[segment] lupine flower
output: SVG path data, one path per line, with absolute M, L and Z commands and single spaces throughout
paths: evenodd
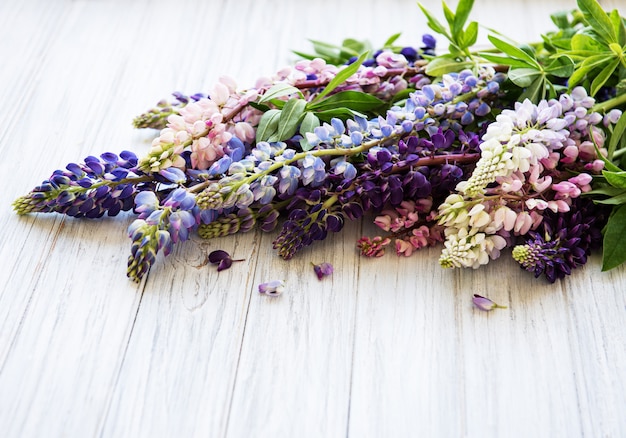
M 285 286 L 284 281 L 280 280 L 275 280 L 268 282 L 259 284 L 258 289 L 259 293 L 274 297 L 282 294 L 284 290 Z
M 322 280 L 324 276 L 328 276 L 332 274 L 334 270 L 333 265 L 327 262 L 324 262 L 320 264 L 316 264 L 312 263 L 314 270 L 315 273 L 318 279 L 318 280 Z
M 473 304 L 479 309 L 483 311 L 490 311 L 494 309 L 499 308 L 504 309 L 508 307 L 500 305 L 490 299 L 479 295 L 474 293 L 472 300 Z
M 208 257 L 208 261 L 212 264 L 217 264 L 217 271 L 219 272 L 226 269 L 230 268 L 233 262 L 244 261 L 246 259 L 232 259 L 230 255 L 226 251 L 220 250 L 216 250 L 209 253 Z
M 377 236 L 372 239 L 368 237 L 361 237 L 357 243 L 357 247 L 362 255 L 369 257 L 382 257 L 385 252 L 385 247 L 392 241 L 388 238 L 384 238 Z

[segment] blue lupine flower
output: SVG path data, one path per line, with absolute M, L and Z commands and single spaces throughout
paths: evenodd
M 346 160 L 344 156 L 340 158 L 330 162 L 334 165 L 333 169 L 335 174 L 339 175 L 343 175 L 344 179 L 351 180 L 355 178 L 357 174 L 357 170 L 354 165 Z
M 337 118 L 332 118 L 331 120 L 331 124 L 334 130 L 335 134 L 336 135 L 340 135 L 344 133 L 345 132 L 345 128 L 344 124 L 342 120 Z
M 227 155 L 225 155 L 213 163 L 209 169 L 207 173 L 211 176 L 215 176 L 225 174 L 230 168 L 233 162 L 233 158 Z
M 280 178 L 279 187 L 278 189 L 281 194 L 293 195 L 298 186 L 299 180 L 301 173 L 300 169 L 294 166 L 286 165 L 281 168 L 279 172 Z
M 311 184 L 321 183 L 326 178 L 325 165 L 324 161 L 320 158 L 309 154 L 302 160 L 302 181 L 305 186 Z
M 167 180 L 173 183 L 182 184 L 186 182 L 187 178 L 185 174 L 182 170 L 175 167 L 168 167 L 157 172 Z
M 143 219 L 151 213 L 158 208 L 159 204 L 158 198 L 154 192 L 150 191 L 142 191 L 137 194 L 134 199 L 135 205 L 135 212 L 140 213 L 139 218 Z

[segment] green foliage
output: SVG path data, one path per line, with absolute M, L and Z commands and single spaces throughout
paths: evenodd
M 626 247 L 623 240 L 626 235 L 626 204 L 614 208 L 610 216 L 604 231 L 603 242 L 603 250 L 602 271 L 606 271 L 614 268 L 620 265 L 626 261 Z
M 311 59 L 319 58 L 323 59 L 328 63 L 334 65 L 339 65 L 346 64 L 351 58 L 356 57 L 363 53 L 372 51 L 371 44 L 366 41 L 359 41 L 355 39 L 349 38 L 343 40 L 342 45 L 337 45 L 315 40 L 308 40 L 313 44 L 314 53 L 310 54 L 298 51 L 293 51 L 293 53 L 305 59 Z
M 570 89 L 578 85 L 584 85 L 592 96 L 596 95 L 602 87 L 609 84 L 614 85 L 623 80 L 626 66 L 626 29 L 624 20 L 616 9 L 607 14 L 596 0 L 578 0 L 578 6 L 582 15 L 583 26 L 572 36 L 570 47 L 562 51 L 560 56 L 569 56 L 575 63 L 575 70 L 570 77 L 569 84 Z
M 448 54 L 441 55 L 436 57 L 430 61 L 426 68 L 426 73 L 431 76 L 440 76 L 447 73 L 458 71 L 474 66 L 475 62 L 469 48 L 475 44 L 478 36 L 478 23 L 473 21 L 466 25 L 473 6 L 474 0 L 459 0 L 456 11 L 452 11 L 446 3 L 442 1 L 444 16 L 446 20 L 447 26 L 443 25 L 437 18 L 420 3 L 417 3 L 427 19 L 427 25 L 435 32 L 442 35 L 449 41 Z
M 426 17 L 428 26 L 434 31 L 444 36 L 450 42 L 449 51 L 452 57 L 459 58 L 472 57 L 468 48 L 475 44 L 478 34 L 478 23 L 472 21 L 465 27 L 467 21 L 473 6 L 474 0 L 460 0 L 454 13 L 445 2 L 442 2 L 444 15 L 447 23 L 447 27 L 437 20 L 438 19 L 419 2 L 418 5 Z
M 329 121 L 334 117 L 345 119 L 359 115 L 375 114 L 382 111 L 389 104 L 369 94 L 355 91 L 341 91 L 333 94 L 337 87 L 341 85 L 356 72 L 369 53 L 362 53 L 357 60 L 340 71 L 323 89 L 318 95 L 309 102 L 305 101 L 301 92 L 295 87 L 281 83 L 271 87 L 253 106 L 264 112 L 257 130 L 256 141 L 267 141 L 274 142 L 289 139 L 298 131 L 303 137 L 306 132 L 310 132 L 323 121 Z M 311 146 L 303 139 L 300 143 L 304 150 L 308 150 Z M 392 42 L 396 39 L 392 37 L 388 42 Z
M 535 51 L 531 49 L 524 50 L 490 34 L 489 41 L 504 55 L 495 55 L 488 53 L 481 53 L 482 58 L 497 64 L 508 65 L 510 68 L 508 76 L 512 83 L 524 90 L 519 99 L 522 100 L 527 98 L 536 103 L 545 98 L 551 98 L 557 95 L 558 87 L 553 83 L 554 78 L 571 76 L 574 68 L 574 63 L 569 57 L 563 56 L 553 59 L 548 65 L 544 65 L 537 57 Z

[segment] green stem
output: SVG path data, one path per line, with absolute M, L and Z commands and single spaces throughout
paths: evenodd
M 591 108 L 592 111 L 597 112 L 606 112 L 606 111 L 626 104 L 626 92 L 619 95 L 604 102 L 598 103 Z

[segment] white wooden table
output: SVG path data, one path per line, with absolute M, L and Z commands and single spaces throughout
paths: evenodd
M 391 254 L 380 260 L 358 258 L 355 239 L 376 229 L 369 223 L 356 223 L 286 263 L 270 249 L 274 234 L 253 233 L 214 241 L 195 239 L 180 246 L 137 286 L 124 275 L 130 242 L 125 233 L 132 214 L 90 222 L 52 215 L 15 216 L 10 203 L 49 176 L 52 171 L 91 154 L 129 149 L 143 156 L 155 132 L 133 131 L 130 120 L 176 89 L 188 93 L 207 90 L 221 74 L 229 74 L 243 87 L 293 61 L 290 49 L 309 50 L 307 38 L 337 42 L 346 37 L 366 38 L 378 45 L 399 30 L 403 44 L 419 44 L 426 23 L 413 0 L 202 1 L 94 0 L 7 0 L 0 3 L 0 220 L 0 437 L 408 437 L 626 437 L 626 267 L 601 274 L 598 255 L 570 277 L 553 285 L 533 278 L 506 256 L 479 271 L 439 269 L 436 248 L 404 259 Z M 548 13 L 576 6 L 573 0 L 523 1 L 477 0 L 472 18 L 522 41 L 537 40 L 541 31 L 551 29 Z M 223 249 L 248 260 L 220 273 L 202 264 L 208 250 Z M 284 278 L 288 291 L 275 300 L 255 292 L 259 282 Z M 471 306 L 472 293 L 486 295 L 509 308 L 485 314 Z M 336 274 L 319 283 L 309 262 L 332 262 Z M 606 0 L 604 7 L 626 9 L 622 0 Z M 441 17 L 439 2 L 423 2 Z

